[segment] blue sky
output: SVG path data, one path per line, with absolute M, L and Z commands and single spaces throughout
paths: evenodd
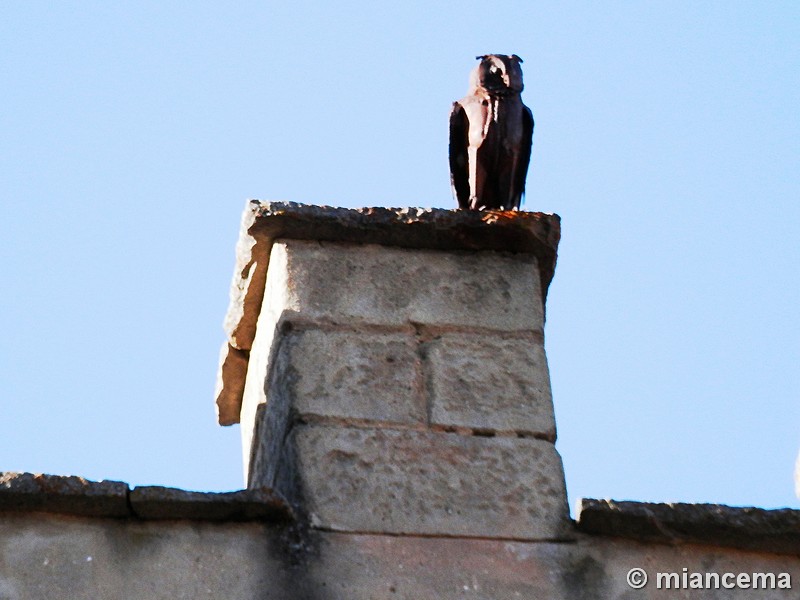
M 800 5 L 793 2 L 570 2 L 408 3 L 23 2 L 0 7 L 0 303 L 1 469 L 42 472 L 207 490 L 237 489 L 242 485 L 238 427 L 216 426 L 212 395 L 240 215 L 247 198 L 345 206 L 453 206 L 447 164 L 447 119 L 451 103 L 464 95 L 476 54 L 515 53 L 524 58 L 525 100 L 535 114 L 534 148 L 524 209 L 560 213 L 564 234 L 549 300 L 546 345 L 551 369 L 559 437 L 571 503 L 585 497 L 797 507 L 791 472 L 800 442 L 800 167 Z

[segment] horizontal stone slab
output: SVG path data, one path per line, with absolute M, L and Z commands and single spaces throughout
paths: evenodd
M 552 443 L 534 439 L 465 436 L 441 432 L 308 426 L 296 426 L 287 441 L 296 482 L 295 497 L 316 527 L 340 531 L 457 536 L 536 540 L 563 539 L 569 523 L 564 480 L 561 460 Z
M 431 395 L 431 425 L 450 427 L 463 427 L 489 432 L 503 432 L 529 435 L 555 442 L 556 430 L 548 367 L 541 336 L 504 337 L 500 334 L 484 334 L 450 333 L 441 335 L 425 346 L 426 367 Z
M 651 542 L 708 544 L 762 552 L 800 556 L 800 510 L 784 509 L 769 510 L 750 507 L 732 507 L 723 505 L 675 503 L 671 504 L 589 499 L 581 499 L 579 505 L 578 526 L 581 531 L 597 535 L 616 536 Z
M 93 482 L 80 477 L 8 472 L 0 472 L 0 512 L 42 512 L 93 517 L 148 519 L 177 519 L 217 521 L 236 521 L 240 520 L 277 521 L 293 518 L 293 513 L 287 502 L 276 492 L 264 488 L 220 493 L 187 491 L 175 488 L 155 486 L 142 486 L 130 490 L 128 484 L 116 481 Z
M 423 390 L 421 367 L 413 334 L 359 331 L 292 330 L 280 342 L 280 356 L 274 368 L 280 372 L 279 380 L 269 392 L 274 401 L 289 402 L 295 415 L 365 420 L 414 425 L 425 423 L 427 414 Z

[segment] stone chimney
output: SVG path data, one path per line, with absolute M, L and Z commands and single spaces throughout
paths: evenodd
M 556 432 L 543 333 L 546 292 L 554 271 L 560 229 L 557 215 L 521 212 L 471 212 L 413 209 L 344 209 L 251 201 L 244 214 L 217 391 L 218 418 L 221 424 L 241 423 L 247 484 L 249 488 L 271 487 L 285 496 L 312 527 L 334 531 L 530 540 L 562 540 L 569 520 L 561 459 L 554 446 Z

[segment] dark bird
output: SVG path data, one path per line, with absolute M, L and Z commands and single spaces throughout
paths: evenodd
M 524 191 L 531 151 L 534 122 L 530 109 L 523 104 L 520 96 L 523 86 L 521 58 L 516 55 L 503 55 L 491 54 L 476 57 L 480 62 L 470 74 L 470 89 L 466 97 L 454 103 L 450 116 L 449 160 L 452 186 L 460 208 L 472 210 L 497 209 L 518 210 Z

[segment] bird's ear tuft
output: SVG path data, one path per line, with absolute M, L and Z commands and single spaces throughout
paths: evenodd
M 515 54 L 512 54 L 511 57 L 513 59 L 520 63 L 522 63 L 524 62 L 522 58 Z
M 476 60 L 482 60 L 486 59 L 489 55 L 478 55 L 480 56 L 476 56 Z

